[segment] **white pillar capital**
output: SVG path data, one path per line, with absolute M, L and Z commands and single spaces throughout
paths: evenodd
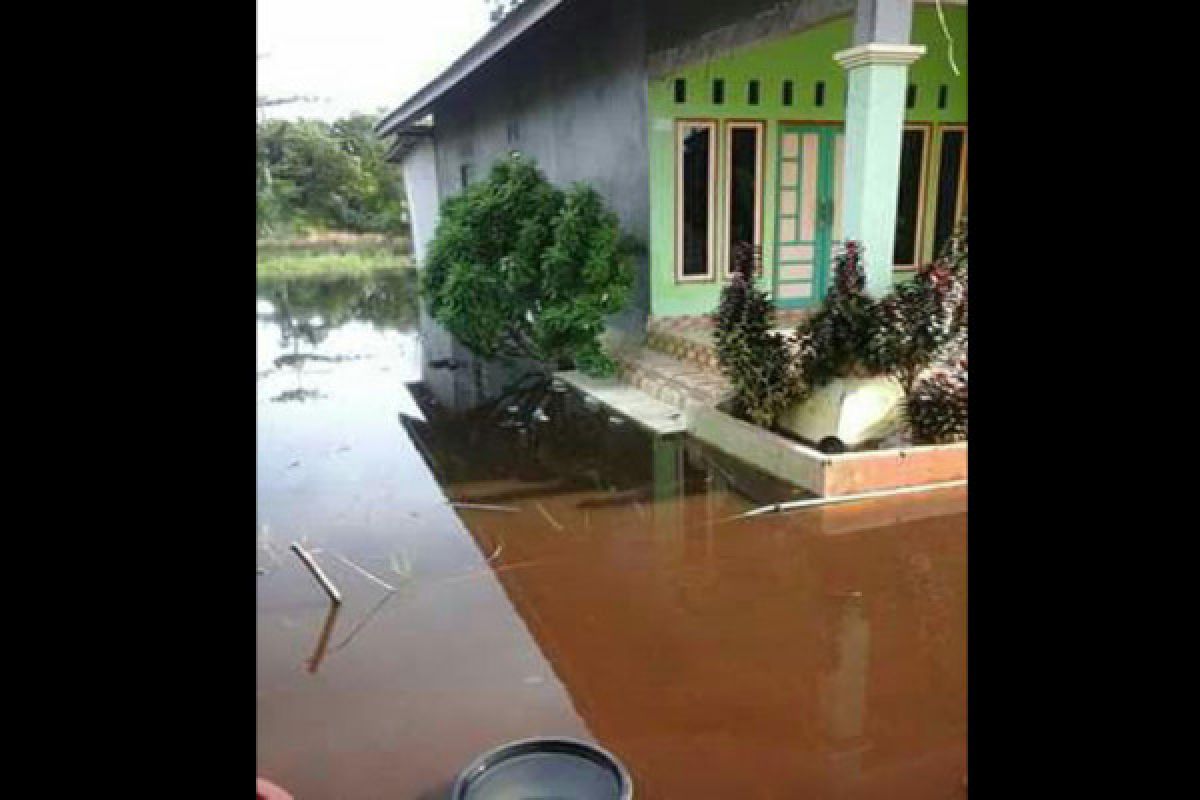
M 908 66 L 927 52 L 924 45 L 901 44 L 880 42 L 871 42 L 836 52 L 833 57 L 844 69 L 849 70 L 862 66 L 877 65 L 891 65 Z
M 868 42 L 837 52 L 833 58 L 846 70 L 847 86 L 844 159 L 843 231 L 845 240 L 857 240 L 862 244 L 868 294 L 877 299 L 891 290 L 893 276 L 893 258 L 908 66 L 925 52 L 925 46 L 898 43 Z

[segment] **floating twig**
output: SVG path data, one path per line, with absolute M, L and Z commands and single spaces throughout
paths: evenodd
M 267 524 L 262 524 L 262 532 L 259 538 L 257 549 L 266 553 L 270 560 L 272 566 L 279 566 L 280 560 L 276 554 L 270 540 L 269 527 Z
M 331 554 L 345 565 L 355 570 L 368 579 L 382 587 L 389 592 L 393 592 L 397 589 L 364 568 L 337 552 L 330 551 Z
M 412 576 L 412 568 L 410 560 L 405 550 L 402 547 L 399 554 L 404 564 L 397 563 L 396 552 L 389 552 L 389 559 L 393 572 L 400 576 L 405 581 L 410 580 Z
M 967 485 L 967 478 L 915 486 L 892 488 L 831 497 L 810 498 L 763 506 L 719 521 L 722 522 L 767 514 L 870 499 L 959 487 Z
M 519 513 L 520 509 L 516 507 L 474 503 L 450 501 L 449 505 L 455 508 L 470 510 L 476 510 L 493 511 L 511 513 Z
M 265 541 L 257 550 L 265 552 L 269 560 L 269 567 L 276 568 L 280 565 L 280 560 L 276 555 L 270 543 Z M 266 574 L 269 570 L 265 567 L 261 567 L 256 564 L 259 574 Z
M 535 501 L 535 506 L 542 516 L 558 531 L 564 530 L 564 526 L 557 521 L 546 509 L 540 502 Z
M 304 563 L 329 596 L 331 601 L 336 605 L 342 602 L 341 595 L 310 554 L 296 542 L 292 542 L 290 547 Z

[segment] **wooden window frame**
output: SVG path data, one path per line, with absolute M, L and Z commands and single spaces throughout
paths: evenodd
M 954 225 L 962 217 L 967 193 L 967 177 L 969 134 L 969 125 L 965 123 L 938 124 L 935 132 L 937 145 L 937 155 L 936 168 L 931 168 L 931 177 L 929 181 L 933 194 L 933 204 L 928 225 L 928 243 L 931 250 L 936 248 L 937 199 L 936 189 L 940 179 L 942 146 L 945 132 L 961 132 L 963 136 L 962 151 L 960 155 L 958 180 L 955 190 Z M 930 261 L 939 255 L 934 251 L 930 256 Z
M 757 131 L 755 160 L 755 174 L 756 178 L 754 216 L 753 226 L 755 235 L 754 246 L 762 248 L 764 235 L 763 222 L 763 198 L 766 186 L 764 171 L 765 153 L 766 121 L 762 120 L 725 120 L 723 126 L 722 136 L 724 173 L 725 179 L 722 183 L 722 197 L 720 203 L 722 214 L 720 221 L 722 234 L 719 238 L 721 245 L 721 274 L 726 281 L 731 275 L 730 259 L 732 246 L 730 225 L 732 216 L 731 197 L 733 173 L 732 164 L 733 149 L 732 145 L 733 131 L 740 129 L 749 129 Z
M 930 155 L 934 144 L 933 125 L 927 122 L 906 122 L 903 126 L 903 131 L 916 130 L 921 131 L 924 139 L 918 178 L 917 217 L 915 224 L 913 264 L 893 264 L 893 270 L 901 272 L 913 272 L 921 266 L 925 227 L 925 206 L 928 196 L 926 189 L 930 176 Z
M 956 189 L 955 216 L 955 223 L 963 216 L 966 206 L 969 138 L 968 125 L 964 124 L 944 125 L 941 131 L 961 131 L 963 135 L 963 144 L 960 159 L 959 180 Z
M 717 217 L 719 184 L 717 171 L 720 128 L 717 119 L 675 119 L 674 146 L 675 194 L 675 283 L 692 283 L 713 282 L 717 276 L 716 249 L 719 223 Z M 708 217 L 706 274 L 685 275 L 683 271 L 684 261 L 684 229 L 683 214 L 684 210 L 683 173 L 682 165 L 684 132 L 688 129 L 706 127 L 710 132 L 708 199 Z

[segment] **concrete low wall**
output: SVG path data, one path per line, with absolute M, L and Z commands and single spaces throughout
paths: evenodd
M 688 434 L 774 476 L 801 486 L 821 496 L 837 496 L 881 489 L 905 487 L 967 478 L 967 444 L 936 445 L 829 455 L 733 417 L 717 409 L 691 405 L 687 410 Z
M 825 472 L 822 495 L 834 496 L 878 489 L 912 486 L 963 479 L 967 479 L 967 443 L 922 446 L 898 449 L 851 453 L 828 457 L 832 460 Z

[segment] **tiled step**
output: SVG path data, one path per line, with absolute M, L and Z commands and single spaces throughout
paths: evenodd
M 647 323 L 646 347 L 687 362 L 703 370 L 719 373 L 719 365 L 713 341 L 713 324 L 711 318 L 706 316 L 691 316 L 652 318 Z M 776 312 L 774 330 L 786 334 L 791 334 L 797 324 L 809 314 L 809 310 L 784 310 Z
M 669 405 L 685 410 L 689 401 L 712 407 L 722 401 L 729 390 L 728 381 L 717 372 L 699 366 L 692 362 L 676 358 L 651 348 L 644 348 L 618 356 L 618 376 L 626 383 Z
M 686 332 L 647 332 L 646 347 L 653 350 L 691 364 L 700 369 L 714 372 L 719 370 L 716 352 L 709 336 L 690 330 Z

